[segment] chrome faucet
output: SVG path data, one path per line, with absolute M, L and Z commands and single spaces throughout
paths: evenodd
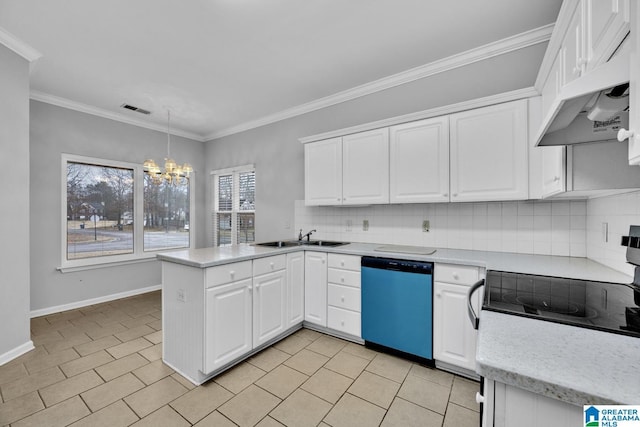
M 304 236 L 302 233 L 302 229 L 300 229 L 298 239 L 300 242 L 306 237 L 308 242 L 310 241 L 310 237 L 313 232 L 317 232 L 316 231 L 315 229 L 311 230 L 307 233 Z

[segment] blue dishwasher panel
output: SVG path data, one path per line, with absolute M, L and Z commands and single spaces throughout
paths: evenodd
M 432 275 L 367 267 L 363 266 L 361 270 L 362 286 L 362 338 L 366 341 L 432 360 Z

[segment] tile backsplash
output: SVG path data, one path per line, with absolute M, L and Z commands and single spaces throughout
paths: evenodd
M 381 205 L 361 207 L 306 207 L 302 199 L 295 204 L 295 230 L 318 229 L 314 237 L 319 239 L 438 247 L 550 255 L 585 257 L 587 253 L 586 243 L 587 227 L 587 201 L 535 201 L 468 203 L 447 203 L 404 205 Z M 424 221 L 428 221 L 428 231 L 423 231 Z

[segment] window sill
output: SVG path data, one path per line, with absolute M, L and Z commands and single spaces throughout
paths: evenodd
M 146 262 L 157 261 L 156 253 L 142 256 L 132 259 L 112 261 L 91 263 L 91 264 L 80 265 L 60 266 L 55 269 L 62 273 L 67 273 L 90 270 L 104 268 L 115 267 L 125 265 L 142 263 Z

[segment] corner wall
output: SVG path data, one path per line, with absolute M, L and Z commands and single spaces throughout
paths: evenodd
M 0 182 L 0 191 L 3 201 L 0 207 L 0 233 L 3 241 L 0 247 L 0 269 L 2 276 L 0 280 L 0 365 L 33 348 L 30 338 L 30 319 L 29 312 L 30 286 L 30 273 L 29 222 L 30 216 L 29 181 L 29 62 L 0 43 L 0 92 L 2 100 L 0 104 L 0 157 L 3 168 L 3 176 Z

